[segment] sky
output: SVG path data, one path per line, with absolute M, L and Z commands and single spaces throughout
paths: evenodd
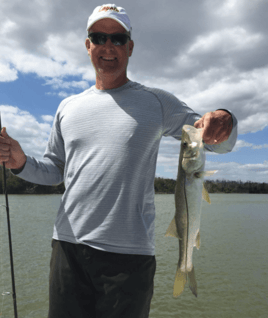
M 259 182 L 268 182 L 268 13 L 268 0 L 169 0 L 165 1 L 153 0 L 121 0 L 114 4 L 125 8 L 131 21 L 134 50 L 129 62 L 127 75 L 129 79 L 147 86 L 163 89 L 173 94 L 202 116 L 206 113 L 221 108 L 230 109 L 238 120 L 238 139 L 233 151 L 227 154 L 206 153 L 206 170 L 219 170 L 210 179 Z M 68 96 L 79 93 L 95 84 L 95 72 L 87 53 L 85 46 L 87 19 L 95 7 L 106 3 L 93 0 L 0 0 L 0 109 L 2 117 L 2 126 L 7 127 L 8 134 L 19 142 L 25 153 L 41 160 L 44 153 L 55 113 L 61 101 Z M 177 174 L 180 142 L 171 137 L 162 137 L 157 163 L 156 177 L 176 179 Z

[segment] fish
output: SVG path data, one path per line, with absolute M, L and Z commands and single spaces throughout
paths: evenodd
M 204 171 L 206 158 L 203 140 L 202 139 L 202 128 L 198 129 L 190 125 L 184 125 L 182 128 L 182 134 L 178 170 L 175 192 L 175 215 L 170 224 L 166 232 L 165 237 L 169 236 L 178 238 L 179 242 L 179 257 L 173 290 L 173 297 L 177 298 L 184 290 L 188 277 L 189 283 L 189 287 L 193 294 L 197 297 L 197 284 L 192 260 L 193 252 L 193 247 L 199 249 L 201 244 L 200 235 L 200 226 L 202 198 L 210 204 L 211 202 L 208 192 L 204 185 L 204 177 L 212 175 L 218 171 Z

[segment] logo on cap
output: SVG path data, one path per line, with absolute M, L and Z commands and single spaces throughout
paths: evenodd
M 99 9 L 99 12 L 104 11 L 108 11 L 109 10 L 117 12 L 119 12 L 119 9 L 118 11 L 117 7 L 103 6 Z

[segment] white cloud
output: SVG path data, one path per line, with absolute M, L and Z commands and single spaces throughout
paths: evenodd
M 123 5 L 129 14 L 133 28 L 134 50 L 128 66 L 128 76 L 131 80 L 139 82 L 150 87 L 159 87 L 172 93 L 201 115 L 219 108 L 231 109 L 239 121 L 238 130 L 239 134 L 260 131 L 268 125 L 268 112 L 267 108 L 268 92 L 268 36 L 267 32 L 268 10 L 268 2 L 264 0 L 236 0 L 216 1 L 212 0 L 194 1 L 194 7 L 192 1 L 170 0 L 167 7 L 159 0 L 155 0 L 153 6 L 148 2 L 126 0 Z M 35 1 L 1 0 L 0 23 L 1 46 L 0 55 L 0 82 L 16 81 L 20 72 L 26 74 L 32 73 L 44 79 L 51 89 L 47 94 L 52 96 L 56 95 L 64 98 L 89 87 L 87 81 L 95 81 L 95 71 L 85 50 L 86 24 L 88 16 L 99 3 L 95 0 L 90 2 L 84 0 L 68 1 L 39 0 Z M 25 148 L 40 157 L 43 153 L 50 128 L 51 120 L 45 114 L 40 122 L 30 114 L 12 106 L 8 106 L 8 110 L 3 119 L 14 136 L 20 138 Z M 180 143 L 173 139 L 163 138 L 158 163 L 176 172 Z M 247 173 L 254 178 L 247 166 L 234 163 L 226 166 L 221 163 L 222 170 L 240 173 Z M 255 149 L 266 149 L 267 145 L 254 145 L 238 139 L 234 152 L 242 148 Z M 213 155 L 218 160 L 222 155 Z M 72 82 L 67 78 L 72 75 Z M 15 125 L 21 128 L 22 134 Z
M 82 55 L 87 56 L 85 44 L 85 35 L 79 34 L 72 31 L 64 35 L 64 39 L 61 35 L 54 34 L 50 34 L 44 44 L 44 50 L 46 50 L 48 56 L 54 60 L 61 63 L 67 61 L 71 64 L 77 64 Z
M 159 87 L 171 92 L 200 114 L 220 108 L 227 108 L 232 110 L 239 120 L 239 133 L 251 132 L 263 129 L 265 123 L 257 116 L 267 112 L 268 58 L 267 53 L 268 45 L 266 26 L 260 21 L 267 21 L 268 17 L 265 2 L 261 0 L 252 1 L 238 0 L 229 0 L 221 3 L 210 0 L 195 2 L 195 11 L 190 2 L 170 0 L 168 7 L 162 8 L 160 1 L 156 0 L 153 7 L 148 3 L 139 0 L 134 3 L 126 0 L 124 5 L 131 18 L 135 45 L 133 55 L 130 59 L 128 69 L 129 78 L 151 87 Z M 86 81 L 95 81 L 95 71 L 91 64 L 84 45 L 86 34 L 85 26 L 88 16 L 98 3 L 89 3 L 84 0 L 65 3 L 61 0 L 55 4 L 52 0 L 31 2 L 27 0 L 22 3 L 14 0 L 3 0 L 0 15 L 1 48 L 0 55 L 0 81 L 16 81 L 19 72 L 26 73 L 34 73 L 45 79 L 47 84 L 60 91 L 55 93 L 61 97 L 71 96 L 74 88 L 87 89 Z M 157 28 L 152 24 L 157 16 L 166 17 L 158 23 Z M 77 81 L 66 81 L 66 76 L 77 76 Z M 142 12 L 135 10 L 140 3 L 145 8 Z M 177 8 L 179 2 L 180 10 L 169 11 L 172 7 Z M 26 7 L 31 5 L 31 13 Z
M 192 57 L 199 56 L 203 54 L 209 54 L 213 53 L 219 55 L 231 53 L 248 49 L 252 49 L 252 47 L 257 46 L 263 39 L 262 34 L 252 34 L 247 31 L 241 27 L 235 27 L 233 28 L 226 28 L 222 30 L 211 33 L 207 35 L 198 37 L 195 43 L 188 49 L 187 54 Z
M 258 113 L 251 115 L 246 118 L 241 120 L 239 124 L 241 128 L 239 131 L 240 134 L 245 134 L 250 132 L 253 133 L 262 130 L 266 127 L 268 126 L 268 113 L 262 112 L 263 113 Z
M 213 10 L 214 8 L 214 14 L 219 18 L 225 18 L 229 21 L 236 21 L 242 18 L 245 13 L 249 11 L 249 12 L 253 12 L 255 11 L 258 6 L 259 8 L 261 4 L 265 2 L 265 0 L 261 0 L 247 1 L 246 6 L 245 4 L 245 0 L 232 0 L 218 1 L 210 0 L 208 4 L 214 5 Z
M 46 79 L 44 84 L 43 85 L 51 86 L 52 89 L 56 91 L 56 90 L 60 90 L 58 92 L 54 92 L 50 91 L 51 92 L 46 92 L 46 95 L 53 96 L 58 96 L 61 98 L 65 98 L 83 91 L 84 90 L 88 88 L 89 88 L 89 84 L 86 80 L 80 81 L 64 81 L 63 79 L 59 78 L 53 78 L 51 79 Z
M 206 160 L 205 171 L 211 171 L 218 170 L 213 176 L 207 177 L 204 179 L 217 180 L 215 179 L 224 180 L 233 180 L 235 181 L 240 180 L 244 182 L 249 181 L 260 182 L 258 183 L 267 182 L 268 174 L 268 161 L 264 161 L 263 163 L 249 164 L 240 164 L 236 162 L 221 162 L 220 155 L 219 156 L 219 160 L 213 161 Z M 164 168 L 164 173 L 169 173 L 173 176 L 170 178 L 176 179 L 178 170 L 178 161 L 179 155 L 173 155 L 173 156 L 161 154 L 158 157 L 157 163 L 158 167 Z
M 43 85 L 49 85 L 54 89 L 66 89 L 77 88 L 83 90 L 84 90 L 90 87 L 87 81 L 70 81 L 72 82 L 65 81 L 59 78 L 54 78 L 50 79 L 47 79 L 45 84 Z
M 257 149 L 258 150 L 268 148 L 268 144 L 263 144 L 265 145 L 253 145 L 252 148 L 253 150 Z
M 41 116 L 44 121 L 47 122 L 53 122 L 54 118 L 53 116 L 49 115 L 43 115 Z
M 15 66 L 18 71 L 25 73 L 35 73 L 41 77 L 56 77 L 72 75 L 81 75 L 77 69 L 74 64 L 69 64 L 68 62 L 64 63 L 60 63 L 52 59 L 45 56 L 27 53 L 21 50 L 17 50 L 16 52 L 12 51 L 12 52 L 9 51 L 11 63 Z
M 64 99 L 70 96 L 75 95 L 70 92 L 62 91 L 58 91 L 60 92 L 55 93 L 57 92 L 49 92 L 45 93 L 46 95 L 51 96 L 56 96 L 62 98 L 60 99 Z
M 7 82 L 14 81 L 18 78 L 17 71 L 16 69 L 12 68 L 10 68 L 10 66 L 6 64 L 0 63 L 0 82 Z
M 251 180 L 260 183 L 267 182 L 268 170 L 268 161 L 264 161 L 263 163 L 253 164 L 241 164 L 234 162 L 225 163 L 219 162 L 211 162 L 207 161 L 206 166 L 208 170 L 220 170 L 213 177 L 209 177 L 209 179 L 240 180 L 244 182 Z
M 46 121 L 45 123 L 41 123 L 32 115 L 28 112 L 22 110 L 17 107 L 6 105 L 0 105 L 1 116 L 2 122 L 2 126 L 6 128 L 9 135 L 20 143 L 22 148 L 26 154 L 36 157 L 37 159 L 41 159 L 44 153 L 47 143 L 51 128 L 51 124 Z M 53 116 L 42 116 L 48 119 Z
M 72 95 L 68 93 L 63 91 L 60 91 L 58 94 L 58 96 L 62 98 L 66 98 Z
M 11 31 L 13 31 L 17 29 L 18 28 L 16 23 L 13 21 L 12 21 L 6 17 L 4 18 L 3 19 L 1 25 L 0 34 L 2 35 L 6 35 Z
M 224 162 L 226 156 L 219 154 L 206 152 L 207 157 L 206 158 L 205 171 L 212 171 L 217 170 L 219 171 L 212 176 L 204 178 L 206 179 L 217 180 L 215 179 L 224 180 L 240 180 L 245 182 L 250 180 L 256 182 L 267 182 L 268 178 L 268 162 L 267 160 L 262 163 L 246 164 L 241 164 L 234 162 L 234 158 L 232 162 Z M 159 154 L 157 160 L 157 167 L 163 172 L 169 174 L 170 178 L 176 179 L 177 177 L 179 158 L 180 146 L 180 142 L 171 137 L 162 138 L 159 149 Z M 264 151 L 268 148 L 268 144 L 256 145 L 242 140 L 238 140 L 233 150 L 231 156 L 236 159 L 235 153 L 241 149 L 246 148 L 250 151 L 263 149 Z
M 233 149 L 232 151 L 234 152 L 238 151 L 242 148 L 250 148 L 254 150 L 257 150 L 264 149 L 268 148 L 268 144 L 258 145 L 254 145 L 256 144 L 249 143 L 243 140 L 237 140 L 236 144 Z

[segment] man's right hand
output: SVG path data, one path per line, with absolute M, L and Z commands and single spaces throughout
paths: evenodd
M 18 142 L 10 137 L 6 132 L 6 128 L 4 127 L 1 132 L 0 141 L 0 162 L 1 166 L 5 161 L 5 167 L 11 169 L 19 169 L 23 167 L 26 162 L 27 158 Z

